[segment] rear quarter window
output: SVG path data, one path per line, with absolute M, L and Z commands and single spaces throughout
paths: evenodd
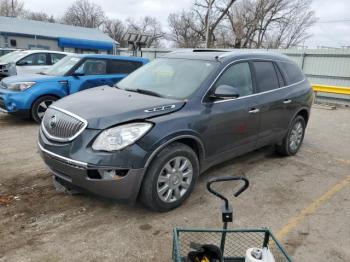
M 285 72 L 287 76 L 288 80 L 288 85 L 293 84 L 301 81 L 305 78 L 303 73 L 299 67 L 296 64 L 292 63 L 284 62 L 280 62 L 280 65 Z
M 107 74 L 128 74 L 134 71 L 143 65 L 141 62 L 132 61 L 120 60 L 108 60 L 107 70 Z

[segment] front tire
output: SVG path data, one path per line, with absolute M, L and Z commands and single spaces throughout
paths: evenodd
M 281 145 L 277 145 L 276 148 L 276 152 L 281 155 L 284 156 L 291 156 L 296 154 L 299 150 L 302 144 L 305 132 L 306 124 L 305 119 L 301 116 L 297 116 L 293 121 L 286 135 L 283 140 Z
M 45 96 L 41 97 L 34 102 L 32 107 L 31 110 L 31 115 L 32 119 L 38 123 L 40 123 L 48 107 L 54 102 L 58 100 L 58 98 L 54 96 Z
M 142 186 L 140 194 L 140 200 L 149 208 L 155 211 L 164 212 L 169 211 L 181 205 L 189 196 L 193 189 L 199 174 L 199 163 L 197 155 L 189 146 L 179 143 L 173 143 L 173 144 L 166 146 L 153 160 L 146 173 Z

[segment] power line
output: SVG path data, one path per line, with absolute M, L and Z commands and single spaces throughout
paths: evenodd
M 315 23 L 339 23 L 346 22 L 350 22 L 350 19 L 338 19 L 340 20 L 334 20 L 322 21 L 318 21 Z

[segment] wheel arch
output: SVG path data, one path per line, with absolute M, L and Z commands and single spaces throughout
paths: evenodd
M 46 96 L 52 96 L 58 98 L 56 99 L 60 99 L 62 97 L 56 94 L 51 94 L 51 93 L 49 94 L 44 94 L 37 97 L 32 101 L 30 108 L 30 110 L 32 110 L 34 103 L 39 99 Z
M 200 138 L 196 136 L 188 134 L 183 134 L 185 135 L 178 135 L 169 139 L 168 139 L 164 142 L 156 147 L 146 161 L 145 166 L 146 169 L 151 163 L 154 158 L 162 149 L 168 145 L 173 143 L 176 142 L 184 144 L 190 147 L 196 154 L 198 158 L 200 165 L 205 156 L 205 152 L 204 145 Z
M 295 118 L 297 116 L 302 116 L 304 118 L 305 122 L 305 124 L 307 124 L 309 119 L 309 110 L 305 108 L 303 108 L 299 110 L 294 117 Z

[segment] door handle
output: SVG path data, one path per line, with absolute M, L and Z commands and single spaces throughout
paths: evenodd
M 252 108 L 249 112 L 249 113 L 254 114 L 260 112 L 260 110 L 256 108 Z
M 290 99 L 286 99 L 282 102 L 285 104 L 288 104 L 292 102 L 292 100 Z

